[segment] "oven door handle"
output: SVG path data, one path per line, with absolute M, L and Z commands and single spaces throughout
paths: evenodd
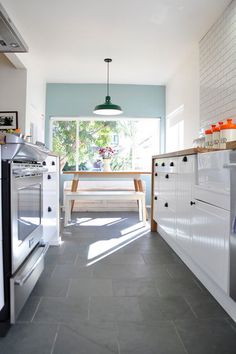
M 236 168 L 236 163 L 227 163 L 223 165 L 223 168 Z
M 16 285 L 23 286 L 24 284 L 30 276 L 34 271 L 39 263 L 40 263 L 42 259 L 46 254 L 49 248 L 49 243 L 45 243 L 45 245 L 43 245 L 43 250 L 42 252 L 34 264 L 27 273 L 22 275 L 22 276 L 17 277 L 14 282 Z M 42 247 L 41 245 L 40 247 Z

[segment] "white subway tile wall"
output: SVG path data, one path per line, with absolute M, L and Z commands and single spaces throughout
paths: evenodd
M 211 124 L 228 118 L 232 118 L 236 119 L 236 0 L 234 0 L 227 8 L 223 14 L 215 24 L 211 28 L 208 33 L 204 36 L 200 42 L 200 126 L 201 128 L 205 128 Z

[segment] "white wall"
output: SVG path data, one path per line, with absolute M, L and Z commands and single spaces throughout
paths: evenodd
M 8 59 L 2 54 L 0 54 L 0 111 L 18 111 L 18 126 L 24 133 L 25 129 L 26 103 L 26 93 L 27 73 L 25 69 L 16 69 Z
M 168 82 L 166 86 L 166 151 L 173 151 L 182 149 L 192 147 L 192 140 L 198 137 L 199 127 L 199 55 L 198 46 L 196 45 L 181 66 L 180 66 L 175 74 Z
M 45 111 L 46 89 L 46 84 L 43 76 L 40 72 L 40 67 L 36 63 L 33 65 L 29 63 L 27 66 L 27 98 L 26 103 L 27 101 L 26 112 L 26 130 L 32 137 L 31 141 L 34 143 L 38 140 L 39 141 L 44 142 L 45 138 Z

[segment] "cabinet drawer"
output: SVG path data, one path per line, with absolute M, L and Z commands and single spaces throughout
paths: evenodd
M 178 173 L 183 174 L 195 174 L 196 172 L 196 166 L 197 156 L 195 155 L 190 155 L 186 156 L 182 156 L 178 157 Z
M 154 164 L 154 172 L 162 172 L 177 173 L 177 171 L 178 165 L 177 167 L 178 161 L 176 157 L 172 157 L 174 158 L 167 158 L 159 159 L 155 159 Z
M 56 172 L 58 169 L 58 158 L 54 156 L 48 156 L 44 162 L 43 164 L 48 168 L 50 172 Z
M 157 194 L 159 198 L 166 199 L 164 200 L 170 201 L 174 204 L 175 204 L 176 194 L 175 196 L 176 190 L 176 176 L 175 174 L 167 173 L 158 173 L 158 175 L 155 179 L 154 188 L 155 194 Z
M 49 173 L 44 173 L 43 178 L 43 190 L 46 191 L 47 195 L 49 190 L 56 191 L 58 187 L 57 185 L 58 181 L 58 177 L 57 173 L 53 172 L 47 172 Z

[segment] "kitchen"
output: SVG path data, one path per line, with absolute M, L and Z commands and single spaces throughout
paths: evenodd
M 137 22 L 133 20 L 136 31 L 136 38 L 124 20 L 124 28 L 127 32 L 127 38 L 136 50 L 126 63 L 126 72 L 119 72 L 119 66 L 126 57 L 125 44 L 122 55 L 114 53 L 114 48 L 105 47 L 100 57 L 96 57 L 97 69 L 87 58 L 94 57 L 94 48 L 86 48 L 91 29 L 87 28 L 80 39 L 87 57 L 68 61 L 67 65 L 73 72 L 67 76 L 68 69 L 54 63 L 66 61 L 67 53 L 61 53 L 56 45 L 54 56 L 50 57 L 50 50 L 35 29 L 33 37 L 34 21 L 38 12 L 42 14 L 45 30 L 52 29 L 47 21 L 53 12 L 53 5 L 49 5 L 48 12 L 42 10 L 42 5 L 24 0 L 20 6 L 13 1 L 1 1 L 29 46 L 29 53 L 0 55 L 0 79 L 5 81 L 0 90 L 1 96 L 0 107 L 2 112 L 18 111 L 18 125 L 24 134 L 33 136 L 33 141 L 44 141 L 50 146 L 49 128 L 52 117 L 88 117 L 105 92 L 103 60 L 108 51 L 114 59 L 111 68 L 112 77 L 111 94 L 113 100 L 121 105 L 127 117 L 158 118 L 160 123 L 160 148 L 153 155 L 153 172 L 164 176 L 164 182 L 172 182 L 172 173 L 179 184 L 179 156 L 161 156 L 160 154 L 192 148 L 194 140 L 214 123 L 235 117 L 235 41 L 235 1 L 216 1 L 194 2 L 176 1 L 167 5 L 160 1 L 150 1 Z M 28 339 L 31 328 L 34 339 L 41 330 L 46 342 L 39 352 L 51 353 L 78 352 L 84 348 L 85 352 L 105 352 L 216 353 L 233 353 L 235 346 L 235 314 L 216 293 L 202 277 L 175 247 L 176 242 L 168 242 L 168 236 L 162 234 L 165 216 L 159 222 L 158 208 L 152 226 L 154 232 L 145 240 L 135 234 L 136 240 L 111 255 L 100 264 L 94 265 L 94 269 L 81 267 L 85 255 L 80 253 L 88 247 L 85 235 L 96 243 L 89 220 L 81 227 L 84 233 L 80 235 L 80 249 L 75 254 L 76 238 L 76 225 L 60 230 L 65 243 L 58 247 L 51 247 L 45 259 L 47 275 L 41 277 L 19 322 L 11 328 L 7 336 L 0 343 L 0 352 L 37 352 L 32 342 Z M 186 173 L 182 186 L 189 186 L 191 178 L 209 188 L 208 175 L 201 168 L 205 154 L 192 154 L 195 165 L 193 175 Z M 165 158 L 176 158 L 178 172 L 156 170 L 154 164 Z M 109 29 L 113 23 L 103 8 L 93 3 L 93 11 L 101 13 L 104 24 L 108 18 Z M 175 216 L 176 209 L 169 204 L 168 219 L 179 221 L 183 216 Z M 228 286 L 226 276 L 216 261 L 218 279 L 225 281 L 223 288 Z M 113 221 L 119 231 L 119 224 L 125 223 L 125 214 L 117 214 Z M 149 55 L 149 65 L 145 60 L 144 52 L 137 51 L 136 44 L 143 43 L 145 50 Z M 115 9 L 132 15 L 131 3 L 126 12 L 122 1 Z M 203 200 L 198 191 L 186 201 Z M 149 15 L 144 32 L 140 31 L 140 23 Z M 169 199 L 174 184 L 165 184 Z M 58 17 L 62 22 L 65 12 L 59 5 Z M 125 228 L 131 228 L 132 212 L 126 221 Z M 62 312 L 59 319 L 49 309 L 57 309 Z M 106 239 L 110 237 L 105 226 L 100 229 Z M 130 277 L 131 289 L 127 288 L 127 275 L 132 273 L 134 278 Z M 195 275 L 196 279 L 176 255 L 174 250 Z M 155 233 L 156 221 L 161 235 L 167 243 Z M 74 77 L 79 63 L 82 68 L 78 77 Z M 75 319 L 72 308 L 78 309 L 79 319 Z M 26 341 L 25 348 L 19 338 L 21 333 Z M 226 312 L 208 294 L 207 288 Z M 89 307 L 90 321 L 83 313 Z M 145 38 L 153 32 L 149 46 Z M 163 51 L 153 50 L 158 42 Z M 25 8 L 22 4 L 28 7 L 28 16 L 24 19 Z M 118 40 L 116 31 L 111 31 L 111 41 L 114 36 Z M 227 158 L 221 166 L 234 162 Z M 117 268 L 123 269 L 122 276 L 118 277 Z M 96 23 L 96 17 L 92 12 L 90 20 Z M 134 293 L 135 286 L 139 288 L 140 296 Z M 90 216 L 85 213 L 80 217 L 86 219 Z M 39 52 L 36 43 L 43 45 Z M 101 220 L 98 214 L 93 222 Z M 181 157 L 190 156 L 182 151 Z M 161 189 L 163 199 L 168 198 Z M 32 33 L 27 32 L 27 26 L 32 29 Z M 217 177 L 211 181 L 217 185 Z M 137 269 L 142 276 L 141 280 L 137 274 Z M 18 344 L 18 351 L 14 345 L 15 340 Z M 210 331 L 214 327 L 215 337 Z M 59 295 L 56 300 L 55 288 Z M 46 71 L 45 60 L 49 64 Z M 56 69 L 53 77 L 53 65 Z M 207 336 L 208 341 L 201 338 Z

